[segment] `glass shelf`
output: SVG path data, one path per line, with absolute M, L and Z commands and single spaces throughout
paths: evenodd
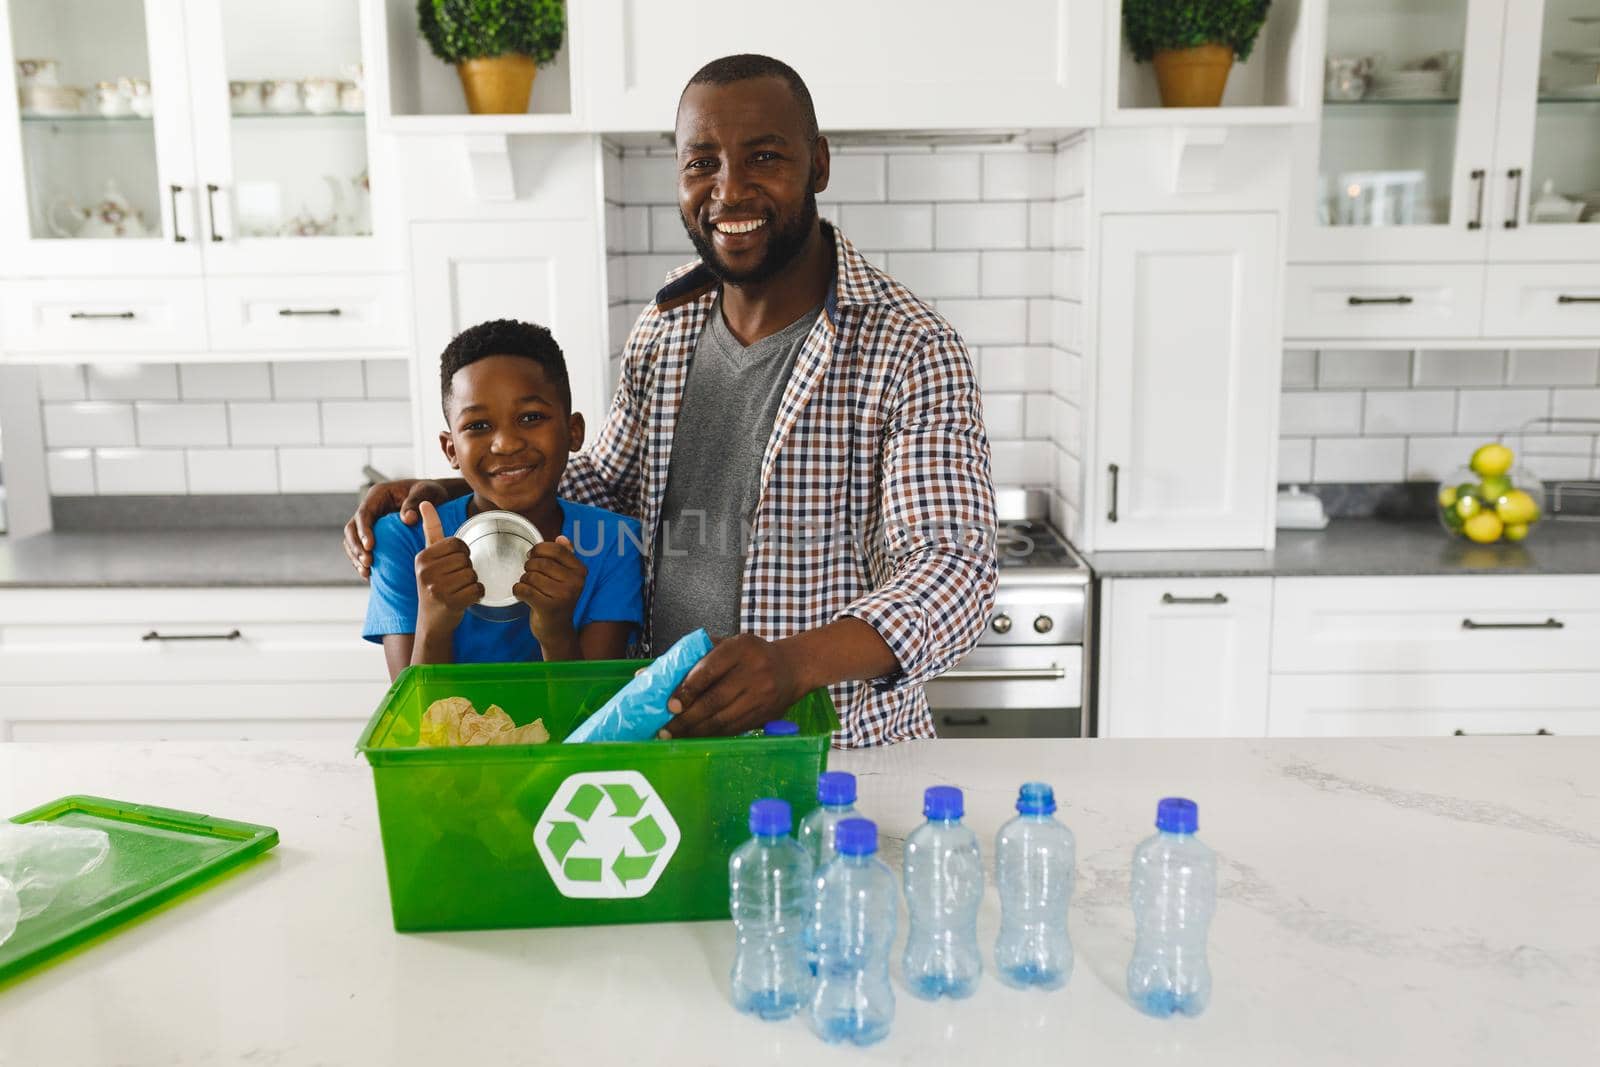
M 153 123 L 153 117 L 132 115 L 110 116 L 83 113 L 52 115 L 23 112 L 20 118 L 24 124 L 51 125 L 66 124 L 80 126 L 112 126 L 149 125 Z
M 1407 110 L 1412 109 L 1442 109 L 1458 107 L 1459 100 L 1455 98 L 1417 98 L 1413 99 L 1366 99 L 1351 101 L 1324 101 L 1324 107 L 1331 111 L 1385 111 L 1395 109 Z
M 364 121 L 366 112 L 346 112 L 342 111 L 321 113 L 303 111 L 293 112 L 264 112 L 233 112 L 231 118 L 249 121 L 300 121 L 319 120 L 342 121 Z

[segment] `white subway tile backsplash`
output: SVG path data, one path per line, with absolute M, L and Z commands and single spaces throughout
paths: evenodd
M 281 400 L 344 398 L 360 398 L 365 396 L 365 383 L 361 360 L 318 360 L 311 361 L 274 362 L 271 366 L 274 399 Z
M 981 253 L 981 293 L 987 297 L 1014 297 L 1047 296 L 1053 293 L 1054 254 L 1046 251 L 986 251 Z
M 44 401 L 71 401 L 87 399 L 87 385 L 84 367 L 76 364 L 56 365 L 45 364 L 37 367 L 39 398 Z
M 1361 426 L 1362 394 L 1358 392 L 1291 392 L 1282 394 L 1280 400 L 1280 432 L 1286 436 L 1318 436 L 1328 434 L 1359 434 Z
M 1507 443 L 1516 451 L 1516 465 L 1532 472 L 1541 480 L 1588 479 L 1596 443 L 1595 436 L 1575 434 L 1552 434 L 1509 438 Z
M 1011 392 L 1026 392 L 1038 387 L 1049 380 L 1051 349 L 1043 346 L 991 346 L 982 349 L 978 358 L 980 385 L 984 391 Z
M 291 493 L 356 492 L 364 482 L 362 467 L 367 463 L 367 449 L 358 447 L 343 448 L 278 448 L 279 492 Z
M 408 443 L 411 438 L 411 409 L 407 402 L 362 400 L 358 401 L 327 401 L 322 403 L 322 441 L 326 444 L 396 445 Z
M 50 448 L 133 446 L 136 442 L 134 413 L 132 403 L 86 402 L 48 403 L 42 405 L 45 444 Z
M 979 252 L 889 252 L 886 257 L 884 268 L 893 278 L 906 286 L 916 295 L 925 300 L 952 297 L 974 298 L 980 295 Z
M 606 279 L 608 302 L 626 298 L 628 292 L 627 277 L 628 256 L 607 256 L 606 263 Z
M 181 396 L 185 400 L 266 400 L 272 397 L 270 366 L 267 362 L 248 363 L 185 363 L 178 366 Z
M 1509 355 L 1508 381 L 1512 386 L 1563 385 L 1593 386 L 1600 382 L 1600 349 L 1567 349 L 1563 350 L 1513 350 Z
M 365 395 L 368 399 L 409 399 L 411 392 L 410 383 L 411 367 L 406 360 L 375 360 L 364 361 Z
M 1027 204 L 1028 214 L 1028 247 L 1039 249 L 1054 248 L 1054 234 L 1055 203 L 1047 202 L 1031 202 Z
M 1024 430 L 1026 438 L 1036 440 L 1055 440 L 1059 422 L 1058 410 L 1069 406 L 1046 392 L 1034 391 L 1025 395 L 1025 413 Z
M 980 156 L 974 153 L 968 154 L 897 155 L 887 158 L 888 196 L 891 201 L 945 201 L 978 200 L 980 188 Z
M 231 442 L 234 446 L 316 444 L 322 440 L 318 405 L 314 402 L 233 402 L 227 405 Z
M 938 249 L 962 250 L 1021 249 L 1028 245 L 1028 220 L 1027 205 L 1020 203 L 940 203 L 935 206 L 935 242 Z
M 1558 418 L 1579 418 L 1600 419 L 1600 389 L 1560 389 L 1554 391 L 1552 415 Z
M 93 400 L 179 400 L 177 368 L 175 364 L 109 364 L 92 364 L 87 367 L 88 395 Z
M 991 440 L 1021 440 L 1027 438 L 1026 427 L 1025 394 L 1013 393 L 985 392 L 982 401 L 983 413 L 986 429 Z
M 369 448 L 368 463 L 388 479 L 411 477 L 415 476 L 416 470 L 415 454 L 410 447 L 385 446 Z
M 607 202 L 604 208 L 605 238 L 605 249 L 608 254 L 620 254 L 626 252 L 623 231 L 624 209 L 621 204 Z
M 1058 198 L 1065 198 L 1082 194 L 1086 189 L 1088 161 L 1088 149 L 1087 142 L 1081 141 L 1075 144 L 1063 147 L 1055 155 L 1054 182 L 1053 193 Z
M 1325 389 L 1370 387 L 1407 388 L 1411 379 L 1411 352 L 1407 350 L 1348 350 L 1328 349 L 1318 352 L 1318 386 Z
M 1457 469 L 1465 467 L 1475 449 L 1485 442 L 1481 437 L 1450 436 L 1412 436 L 1408 441 L 1405 479 L 1411 481 L 1442 481 L 1453 474 Z
M 1052 247 L 1061 248 L 1085 248 L 1086 216 L 1086 205 L 1082 198 L 1056 201 L 1052 214 Z
M 49 490 L 52 495 L 60 496 L 93 495 L 96 491 L 95 487 L 92 452 L 88 449 L 64 449 L 46 451 L 46 465 Z
M 1313 455 L 1313 474 L 1316 482 L 1394 482 L 1404 480 L 1406 442 L 1404 437 L 1337 438 L 1324 437 L 1316 440 Z
M 684 228 L 681 214 L 677 205 L 650 208 L 650 248 L 655 253 L 683 254 L 687 258 L 693 258 L 695 254 L 694 247 Z
M 1085 294 L 1087 282 L 1087 272 L 1084 252 L 1080 250 L 1059 250 L 1052 254 L 1052 275 L 1054 287 L 1054 295 L 1061 298 L 1082 302 Z
M 1054 307 L 1051 300 L 1044 298 L 1033 298 L 1028 300 L 1028 320 L 1026 340 L 1031 344 L 1041 344 L 1045 345 L 1062 343 L 1062 339 L 1056 336 Z
M 641 204 L 674 204 L 677 199 L 677 162 L 674 156 L 644 156 L 629 154 L 622 158 L 622 202 L 630 205 Z
M 1549 389 L 1506 389 L 1492 390 L 1464 390 L 1460 393 L 1456 429 L 1462 433 L 1484 433 L 1493 434 L 1518 430 L 1532 419 L 1550 416 L 1551 394 Z
M 225 405 L 221 402 L 195 402 L 185 403 L 142 401 L 134 404 L 138 443 L 142 447 L 226 446 L 229 440 Z
M 985 201 L 1016 200 L 1044 200 L 1051 196 L 1054 156 L 1048 153 L 1032 152 L 990 152 L 982 154 L 981 195 Z
M 1501 351 L 1479 350 L 1424 350 L 1416 353 L 1414 384 L 1420 387 L 1453 386 L 1495 386 L 1503 383 L 1506 354 Z
M 620 147 L 608 143 L 603 146 L 602 171 L 603 195 L 605 200 L 619 204 L 624 198 L 622 180 L 622 152 Z
M 954 326 L 968 346 L 1020 344 L 1028 340 L 1028 319 L 1027 302 L 1020 299 L 945 299 L 937 302 L 938 311 Z
M 608 327 L 610 335 L 610 349 L 613 354 L 619 354 L 624 351 L 627 339 L 642 309 L 639 303 L 631 302 L 613 304 L 608 310 Z
M 1284 355 L 1282 373 L 1282 389 L 1313 389 L 1316 384 L 1316 366 L 1317 352 L 1310 350 L 1285 350 Z
M 1313 439 L 1284 437 L 1279 439 L 1278 452 L 1278 467 L 1277 482 L 1282 483 L 1308 483 L 1312 481 L 1312 455 Z
M 628 256 L 627 261 L 627 299 L 641 304 L 653 300 L 656 294 L 664 284 L 667 273 L 694 259 L 692 255 L 675 254 L 671 255 L 650 255 Z
M 840 209 L 840 225 L 847 237 L 859 248 L 869 248 L 887 251 L 933 249 L 933 206 L 928 204 L 845 204 Z
M 817 194 L 819 201 L 836 203 L 849 202 L 880 202 L 887 198 L 886 156 L 876 153 L 858 155 L 831 155 L 828 188 Z
M 188 492 L 192 494 L 269 494 L 278 492 L 277 454 L 272 448 L 243 448 L 239 449 L 188 449 L 185 454 L 187 471 Z
M 998 485 L 1050 486 L 1055 483 L 1057 449 L 1050 441 L 991 441 L 993 481 Z
M 1378 390 L 1366 394 L 1363 433 L 1370 434 L 1450 433 L 1455 429 L 1456 393 L 1450 390 Z
M 650 235 L 650 208 L 646 206 L 628 206 L 623 209 L 621 237 L 621 251 L 630 254 L 645 254 L 651 252 Z
M 101 495 L 117 495 L 183 494 L 187 492 L 186 470 L 184 452 L 174 449 L 133 449 L 107 448 L 96 450 L 94 456 L 96 485 Z

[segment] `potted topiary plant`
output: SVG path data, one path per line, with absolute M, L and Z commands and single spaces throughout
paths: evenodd
M 1123 0 L 1124 37 L 1137 62 L 1153 61 L 1164 107 L 1219 106 L 1235 55 L 1242 62 L 1247 60 L 1266 18 L 1270 0 Z
M 418 0 L 419 31 L 438 58 L 457 67 L 471 113 L 514 114 L 526 112 L 537 67 L 549 63 L 561 46 L 565 27 L 564 0 Z

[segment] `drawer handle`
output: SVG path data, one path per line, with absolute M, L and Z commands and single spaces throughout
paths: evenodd
M 991 724 L 987 715 L 979 715 L 973 718 L 956 718 L 947 715 L 942 717 L 943 725 L 954 727 L 985 727 Z
M 1486 732 L 1469 733 L 1461 729 L 1455 729 L 1452 736 L 1554 736 L 1553 732 L 1541 727 L 1534 731 Z
M 1352 295 L 1347 298 L 1350 306 L 1381 305 L 1409 305 L 1415 302 L 1410 295 L 1399 295 L 1388 297 L 1363 297 Z
M 155 630 L 148 631 L 141 637 L 141 641 L 228 641 L 237 640 L 242 637 L 241 631 L 236 628 L 226 633 L 198 634 L 162 634 Z
M 1479 622 L 1466 617 L 1462 621 L 1462 630 L 1515 630 L 1524 629 L 1547 630 L 1559 630 L 1564 628 L 1564 622 L 1552 617 L 1540 622 Z
M 1486 172 L 1482 169 L 1476 169 L 1470 172 L 1470 179 L 1474 183 L 1476 191 L 1474 217 L 1466 223 L 1469 230 L 1477 230 L 1481 228 L 1482 222 L 1485 176 Z
M 73 320 L 131 320 L 136 318 L 136 313 L 132 311 L 108 312 L 90 312 L 76 311 L 69 314 L 69 318 Z
M 1066 677 L 1066 669 L 1058 667 L 1040 669 L 1024 668 L 965 669 L 959 668 L 952 669 L 937 677 L 932 681 L 1023 681 L 1027 680 L 1046 681 L 1060 680 Z
M 336 308 L 317 309 L 280 308 L 277 315 L 286 317 L 295 316 L 330 316 L 337 317 L 342 315 L 342 309 Z
M 1162 604 L 1175 605 L 1223 605 L 1229 602 L 1227 596 L 1219 592 L 1207 597 L 1181 597 L 1168 593 L 1164 593 L 1161 600 Z
M 1600 296 L 1588 295 L 1579 296 L 1579 295 L 1562 294 L 1557 297 L 1558 304 L 1577 304 L 1600 303 Z

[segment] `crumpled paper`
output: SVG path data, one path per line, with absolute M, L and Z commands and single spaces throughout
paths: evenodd
M 686 635 L 632 679 L 605 704 L 582 723 L 565 739 L 565 743 L 614 741 L 639 741 L 653 739 L 672 717 L 666 706 L 667 702 L 690 671 L 713 647 L 710 637 L 703 628 Z
M 109 836 L 101 830 L 44 823 L 16 824 L 0 820 L 0 945 L 9 938 L 19 923 L 43 912 L 64 888 L 98 868 L 111 850 Z
M 418 747 L 443 747 L 530 744 L 541 744 L 549 741 L 550 736 L 541 718 L 518 728 L 507 713 L 497 705 L 492 705 L 481 715 L 467 698 L 450 696 L 433 702 L 425 712 L 419 727 Z

